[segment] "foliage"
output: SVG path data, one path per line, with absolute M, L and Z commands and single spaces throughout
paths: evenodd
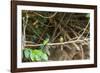
M 33 50 L 31 56 L 30 57 L 32 61 L 47 61 L 48 60 L 48 56 L 44 53 L 43 54 L 42 50 Z
M 23 51 L 23 58 L 28 59 L 26 60 L 31 60 L 33 62 L 44 61 L 48 61 L 48 57 L 46 53 L 45 54 L 42 50 L 34 49 L 36 50 L 32 50 L 31 48 L 25 48 Z

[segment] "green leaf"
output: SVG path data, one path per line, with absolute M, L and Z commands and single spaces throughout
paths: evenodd
M 47 54 L 43 53 L 41 56 L 41 60 L 44 61 L 48 61 L 48 57 Z
M 43 52 L 42 50 L 33 50 L 30 56 L 30 57 L 33 62 L 36 61 L 47 61 L 48 60 L 48 56 L 44 53 Z
M 25 58 L 28 59 L 30 58 L 30 53 L 31 55 L 32 51 L 30 48 L 25 48 L 23 51 Z
M 34 63 L 35 59 L 35 54 L 31 53 L 30 56 L 30 58 Z
M 31 52 L 36 55 L 41 55 L 42 54 L 42 50 L 36 50 L 36 49 Z
M 30 56 L 30 57 L 33 62 L 36 61 L 40 61 L 41 60 L 40 55 L 41 55 L 41 51 L 39 50 L 33 50 Z
M 40 55 L 35 55 L 35 61 L 41 61 Z
M 45 53 L 41 50 L 36 50 L 38 49 L 33 50 L 29 48 L 25 48 L 23 51 L 24 58 L 26 58 L 28 60 L 32 59 L 30 60 L 34 62 L 43 61 L 47 61 L 48 59 L 48 57 L 46 53 Z

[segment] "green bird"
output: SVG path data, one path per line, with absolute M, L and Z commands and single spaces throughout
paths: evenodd
M 47 38 L 43 41 L 43 45 L 47 45 L 48 41 L 49 43 L 49 38 Z
M 46 38 L 43 42 L 41 46 L 40 47 L 41 49 L 45 49 L 43 48 L 48 44 L 49 40 L 49 38 Z

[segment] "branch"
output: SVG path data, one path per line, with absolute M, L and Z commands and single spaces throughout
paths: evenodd
M 64 13 L 61 19 L 57 25 L 57 27 L 56 25 L 53 33 L 53 34 L 51 38 L 52 39 L 55 37 L 57 29 L 58 29 L 65 16 L 65 13 Z M 56 23 L 55 22 L 55 24 L 56 24 Z M 53 41 L 52 40 L 52 42 L 53 42 Z
M 56 12 L 52 15 L 47 17 L 40 14 L 36 12 L 34 12 L 35 14 L 43 18 L 52 18 L 58 13 Z
M 89 20 L 84 30 L 80 36 L 79 36 L 77 40 L 81 38 L 85 32 L 89 25 L 89 21 L 90 22 Z
M 49 46 L 56 45 L 63 45 L 73 43 L 81 43 L 85 41 L 88 41 L 90 39 L 86 39 L 82 40 L 77 40 L 65 42 L 59 43 L 50 43 L 46 44 Z M 27 46 L 34 46 L 32 47 L 36 46 L 40 46 L 44 44 L 34 44 L 32 45 L 24 45 Z M 26 42 L 27 42 L 27 41 L 26 40 Z

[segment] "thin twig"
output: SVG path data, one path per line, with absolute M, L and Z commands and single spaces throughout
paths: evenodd
M 69 28 L 73 33 L 75 36 L 76 37 L 78 37 L 78 35 L 70 26 Z
M 85 32 L 89 25 L 90 21 L 89 20 L 84 30 L 80 36 L 79 36 L 77 40 L 81 38 Z
M 64 13 L 58 25 L 54 27 L 56 28 L 55 29 L 51 39 L 53 39 L 53 38 L 55 35 L 58 28 L 63 20 L 65 16 L 65 13 Z M 52 42 L 53 42 L 53 41 L 52 40 Z
M 61 30 L 52 40 L 52 41 L 56 41 L 54 40 L 61 34 Z
M 50 16 L 47 17 L 40 14 L 36 12 L 33 13 L 43 18 L 52 18 L 58 13 L 56 12 Z
M 33 24 L 33 26 L 37 24 L 38 22 L 38 20 L 36 20 Z
M 77 48 L 75 49 L 80 50 L 79 46 L 75 43 L 73 42 L 72 44 Z M 67 35 L 67 37 L 70 41 L 71 38 L 67 32 L 66 31 Z

